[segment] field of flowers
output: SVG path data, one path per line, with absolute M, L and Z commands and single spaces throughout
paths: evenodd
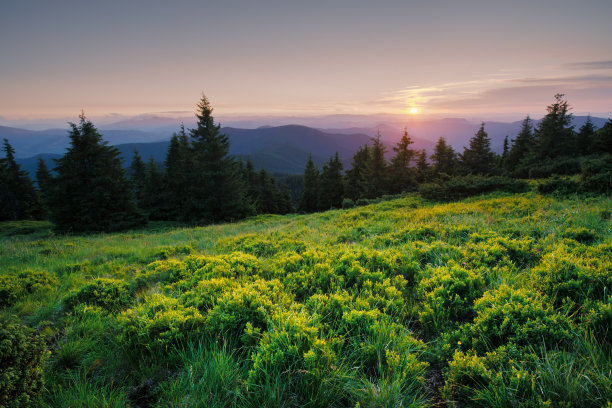
M 52 235 L 47 223 L 6 223 L 0 225 L 0 358 L 4 366 L 0 382 L 0 406 L 24 406 L 37 398 L 44 407 L 585 407 L 609 406 L 612 400 L 611 353 L 612 301 L 612 201 L 608 198 L 554 198 L 530 192 L 516 195 L 496 193 L 453 203 L 437 204 L 413 195 L 368 206 L 309 215 L 261 216 L 240 223 L 191 228 L 161 225 L 127 233 L 75 236 Z

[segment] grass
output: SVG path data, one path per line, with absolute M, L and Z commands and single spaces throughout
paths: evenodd
M 49 222 L 0 223 L 0 276 L 16 276 L 26 270 L 45 271 L 58 278 L 45 284 L 5 289 L 14 291 L 14 302 L 0 310 L 0 317 L 16 316 L 45 338 L 50 356 L 44 368 L 46 389 L 42 397 L 42 406 L 233 407 L 353 407 L 512 406 L 604 406 L 612 399 L 609 367 L 612 363 L 608 336 L 612 262 L 612 201 L 606 197 L 547 197 L 531 193 L 516 194 L 494 193 L 441 205 L 413 195 L 356 208 L 308 215 L 259 216 L 238 223 L 196 227 L 155 222 L 146 229 L 117 233 L 71 236 L 53 234 Z M 473 307 L 484 298 L 489 302 L 503 301 L 522 323 L 502 330 L 503 322 L 482 307 Z M 124 299 L 114 303 L 92 285 L 92 281 L 121 286 Z M 565 280 L 547 274 L 546 265 L 573 265 Z M 555 331 L 529 322 L 556 322 Z M 524 297 L 535 300 L 528 309 L 517 306 Z M 541 344 L 522 345 L 533 337 L 547 339 Z M 480 322 L 497 321 L 492 328 Z M 496 344 L 487 349 L 474 344 Z

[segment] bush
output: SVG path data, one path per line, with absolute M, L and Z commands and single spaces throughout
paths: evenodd
M 473 305 L 475 300 L 481 297 L 485 290 L 485 281 L 482 276 L 472 271 L 463 268 L 451 262 L 448 267 L 441 267 L 433 269 L 429 275 L 420 282 L 417 289 L 423 304 L 423 310 L 419 314 L 419 318 L 425 329 L 431 333 L 439 333 L 445 330 L 450 322 L 461 322 L 473 319 L 475 315 Z
M 141 352 L 158 352 L 165 353 L 172 348 L 192 340 L 204 332 L 204 318 L 196 308 L 182 306 L 176 299 L 167 297 L 160 294 L 154 294 L 145 300 L 143 304 L 123 312 L 117 317 L 121 330 L 120 341 L 129 349 Z
M 0 307 L 10 306 L 24 297 L 32 293 L 50 290 L 57 285 L 58 280 L 56 276 L 46 271 L 36 271 L 28 269 L 18 272 L 12 272 L 0 276 Z
M 505 177 L 490 177 L 470 175 L 471 176 L 454 177 L 446 181 L 438 183 L 430 183 L 419 185 L 419 192 L 425 199 L 444 201 L 450 201 L 459 200 L 471 196 L 487 193 L 494 191 L 502 191 L 514 193 L 518 193 L 527 191 L 529 187 L 527 182 Z
M 220 251 L 239 251 L 259 257 L 268 257 L 282 251 L 294 251 L 298 253 L 304 252 L 306 248 L 303 242 L 288 238 L 275 236 L 263 237 L 257 234 L 246 234 L 233 237 L 224 238 L 217 241 L 214 248 Z
M 572 179 L 566 178 L 554 177 L 541 182 L 537 186 L 539 194 L 554 194 L 552 193 L 563 195 L 576 194 L 580 189 L 580 184 Z
M 92 280 L 92 282 L 82 287 L 77 291 L 72 292 L 64 301 L 67 308 L 72 309 L 79 304 L 85 304 L 98 306 L 111 313 L 115 313 L 129 306 L 132 300 L 132 292 L 128 283 L 123 280 L 102 278 Z
M 568 318 L 554 311 L 551 305 L 524 289 L 514 289 L 502 284 L 497 290 L 488 292 L 480 299 L 475 302 L 474 309 L 477 315 L 472 324 L 463 325 L 460 330 L 461 334 L 459 341 L 462 349 L 473 348 L 477 353 L 482 354 L 510 343 L 515 344 L 520 347 L 532 347 L 543 343 L 548 348 L 565 345 L 570 336 L 571 323 Z
M 346 198 L 344 198 L 342 202 L 342 208 L 345 209 L 350 209 L 355 207 L 355 203 L 352 199 Z
M 48 354 L 43 339 L 32 330 L 22 324 L 2 319 L 0 323 L 0 407 L 7 408 L 20 408 L 37 406 L 37 401 L 43 389 L 43 368 Z
M 589 192 L 609 194 L 612 190 L 612 155 L 607 155 L 597 158 L 592 158 L 583 160 L 581 168 L 581 189 L 584 191 Z

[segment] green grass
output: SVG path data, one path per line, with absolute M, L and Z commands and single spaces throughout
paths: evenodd
M 612 398 L 610 378 L 610 293 L 612 282 L 612 201 L 606 197 L 546 197 L 532 193 L 516 194 L 496 193 L 441 205 L 413 195 L 356 208 L 308 215 L 260 216 L 236 223 L 197 227 L 155 222 L 146 229 L 117 233 L 71 236 L 54 234 L 48 222 L 0 223 L 0 293 L 10 293 L 10 300 L 0 311 L 0 317 L 16 316 L 44 337 L 50 354 L 45 367 L 42 406 L 223 407 L 427 407 L 447 403 L 451 406 L 605 406 Z M 503 320 L 511 312 L 513 325 Z

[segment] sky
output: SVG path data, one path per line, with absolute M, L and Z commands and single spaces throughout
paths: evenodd
M 556 93 L 564 93 L 575 114 L 612 117 L 612 0 L 478 0 L 280 1 L 226 0 L 222 1 L 92 0 L 61 1 L 5 0 L 0 17 L 0 124 L 59 118 L 75 119 L 83 109 L 88 117 L 110 120 L 140 114 L 177 115 L 193 112 L 203 92 L 209 99 L 217 116 L 299 116 L 384 113 L 423 117 L 461 117 L 481 119 L 521 119 L 527 115 L 542 116 Z

